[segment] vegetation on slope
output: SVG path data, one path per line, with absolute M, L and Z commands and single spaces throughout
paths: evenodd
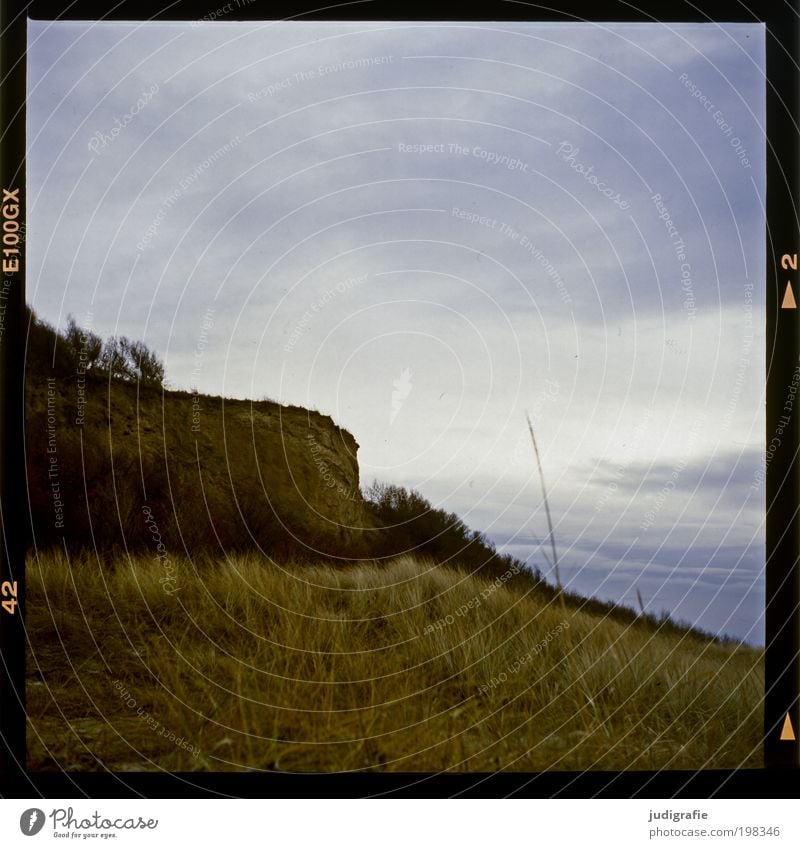
M 664 632 L 643 621 L 624 622 L 562 605 L 530 582 L 526 589 L 511 579 L 486 579 L 412 557 L 348 567 L 275 562 L 249 553 L 224 560 L 139 557 L 99 563 L 92 553 L 68 561 L 64 553 L 54 552 L 30 558 L 27 626 L 33 635 L 28 665 L 29 767 L 35 769 L 344 771 L 349 770 L 440 771 L 739 768 L 761 766 L 763 652 L 750 647 L 704 641 L 691 633 Z
M 99 335 L 78 325 L 73 316 L 69 316 L 66 329 L 60 332 L 36 316 L 32 309 L 27 308 L 28 326 L 28 336 L 26 348 L 26 363 L 29 373 L 58 375 L 62 376 L 80 374 L 158 387 L 164 383 L 165 367 L 160 357 L 140 340 L 131 340 L 124 336 L 112 336 L 104 340 Z

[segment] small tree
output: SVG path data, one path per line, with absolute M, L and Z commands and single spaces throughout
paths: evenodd
M 165 377 L 165 369 L 164 365 L 155 352 L 150 350 L 142 341 L 133 341 L 124 336 L 116 337 L 112 336 L 107 341 L 103 349 L 101 360 L 103 369 L 108 372 L 112 379 L 117 379 L 129 382 L 139 382 L 145 385 L 161 385 Z
M 127 353 L 128 340 L 124 337 L 111 336 L 106 341 L 101 354 L 101 368 L 108 373 L 111 379 L 117 379 L 131 382 L 135 377 Z
M 95 333 L 80 328 L 73 316 L 69 314 L 67 328 L 63 335 L 63 338 L 70 355 L 77 366 L 83 365 L 86 371 L 99 367 L 103 350 L 103 339 Z
M 127 342 L 127 355 L 140 382 L 146 385 L 162 385 L 165 378 L 165 369 L 164 365 L 155 352 L 150 350 L 142 341 Z

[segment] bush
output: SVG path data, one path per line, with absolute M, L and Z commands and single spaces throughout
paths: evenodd
M 138 382 L 145 385 L 153 385 L 160 386 L 165 378 L 165 368 L 156 353 L 152 351 L 141 341 L 133 341 L 124 336 L 118 337 L 113 336 L 108 339 L 103 347 L 100 357 L 100 367 L 109 374 L 111 378 L 129 382 Z
M 522 563 L 509 555 L 498 555 L 494 544 L 483 534 L 472 530 L 455 514 L 436 508 L 416 491 L 376 481 L 363 492 L 367 507 L 380 529 L 376 532 L 378 556 L 389 557 L 409 552 L 428 557 L 437 562 L 463 568 L 472 573 L 480 572 L 489 577 L 499 576 L 509 571 L 530 573 Z M 532 574 L 537 582 L 541 579 L 537 571 Z
M 27 306 L 28 330 L 26 349 L 26 366 L 29 374 L 40 376 L 49 375 L 67 376 L 83 369 L 86 373 L 103 374 L 117 380 L 139 383 L 146 386 L 161 386 L 165 379 L 165 367 L 159 356 L 143 342 L 121 337 L 112 336 L 104 342 L 100 336 L 79 326 L 73 316 L 69 314 L 66 329 L 60 333 L 51 325 L 39 319 L 31 308 Z

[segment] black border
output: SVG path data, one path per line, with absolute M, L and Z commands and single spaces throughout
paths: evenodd
M 4 332 L 0 341 L 0 401 L 3 407 L 0 419 L 0 582 L 16 581 L 18 585 L 18 605 L 13 616 L 0 609 L 0 782 L 7 772 L 13 774 L 25 766 L 25 638 L 24 627 L 25 591 L 24 542 L 20 532 L 24 515 L 24 471 L 22 448 L 24 436 L 24 373 L 22 368 L 25 267 L 24 242 L 21 247 L 20 265 L 18 273 L 2 273 L 4 283 L 11 283 L 5 303 Z M 0 0 L 0 116 L 2 131 L 0 138 L 0 169 L 3 189 L 19 190 L 20 222 L 25 221 L 25 142 L 26 22 L 23 12 L 10 8 L 15 4 Z
M 797 451 L 800 422 L 793 414 L 767 467 L 767 508 L 765 770 L 674 772 L 571 772 L 429 775 L 396 773 L 303 775 L 220 773 L 28 773 L 25 769 L 24 618 L 0 614 L 0 795 L 7 797 L 344 797 L 387 795 L 394 797 L 685 797 L 797 798 L 800 744 L 778 739 L 787 711 L 800 737 L 800 580 L 798 575 L 800 466 Z M 297 0 L 256 0 L 225 20 L 297 19 L 322 20 L 513 20 L 623 22 L 762 22 L 766 25 L 767 77 L 767 435 L 765 446 L 774 438 L 789 384 L 799 362 L 797 310 L 780 309 L 788 273 L 779 265 L 782 254 L 800 252 L 797 199 L 800 152 L 797 127 L 799 34 L 797 0 L 762 0 L 756 8 L 737 1 L 675 2 L 607 0 L 601 4 L 577 0 L 559 3 L 559 8 L 518 0 L 492 0 L 481 4 L 479 17 L 465 4 L 434 0 L 332 0 L 324 5 Z M 121 0 L 117 3 L 0 0 L 0 167 L 3 187 L 20 185 L 24 212 L 25 97 L 26 17 L 43 20 L 196 20 L 220 5 L 213 0 Z M 24 518 L 23 435 L 24 265 L 8 295 L 4 336 L 0 342 L 0 542 L 0 580 L 17 579 L 21 609 L 24 613 L 24 551 L 20 534 Z M 800 300 L 800 275 L 790 277 Z

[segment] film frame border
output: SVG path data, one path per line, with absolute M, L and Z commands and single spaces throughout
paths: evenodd
M 479 19 L 465 14 L 465 8 L 445 1 L 348 0 L 327 5 L 281 1 L 243 4 L 226 16 L 225 21 L 293 20 L 546 21 L 564 22 L 763 23 L 766 28 L 767 107 L 766 427 L 765 450 L 777 427 L 782 427 L 782 440 L 775 447 L 766 471 L 766 620 L 765 769 L 728 771 L 574 772 L 463 774 L 355 774 L 111 773 L 43 773 L 26 771 L 25 650 L 25 549 L 20 529 L 28 518 L 24 474 L 24 437 L 25 265 L 22 247 L 16 271 L 13 262 L 3 269 L 8 285 L 6 330 L 0 343 L 0 524 L 0 582 L 8 605 L 0 610 L 0 795 L 7 797 L 67 797 L 76 793 L 90 797 L 263 797 L 275 794 L 310 797 L 355 797 L 389 795 L 393 797 L 798 797 L 791 780 L 800 764 L 800 742 L 780 737 L 788 717 L 797 738 L 800 728 L 800 472 L 798 416 L 781 423 L 785 392 L 800 361 L 797 310 L 784 305 L 787 282 L 799 293 L 800 218 L 797 202 L 800 192 L 800 138 L 794 118 L 800 105 L 800 10 L 797 4 L 772 2 L 766 11 L 741 2 L 629 2 L 610 0 L 601 4 L 571 0 L 554 7 L 520 0 L 490 0 Z M 86 0 L 63 4 L 45 0 L 0 0 L 0 90 L 2 187 L 18 200 L 18 218 L 25 221 L 25 121 L 27 20 L 192 21 L 202 17 L 207 5 L 191 0 L 124 0 L 112 6 Z

